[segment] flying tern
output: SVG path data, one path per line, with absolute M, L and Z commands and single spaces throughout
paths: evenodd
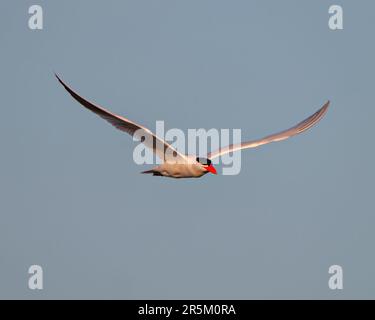
M 327 112 L 330 102 L 328 101 L 317 111 L 309 117 L 290 128 L 277 133 L 266 136 L 260 139 L 228 145 L 228 146 L 209 153 L 206 157 L 198 157 L 194 155 L 186 155 L 179 152 L 165 141 L 158 137 L 146 128 L 124 117 L 115 114 L 87 100 L 79 95 L 74 91 L 55 74 L 56 78 L 75 100 L 88 109 L 107 121 L 118 129 L 127 133 L 134 137 L 141 134 L 138 138 L 162 160 L 162 164 L 141 173 L 152 174 L 155 176 L 162 176 L 174 178 L 198 178 L 208 173 L 217 174 L 216 170 L 212 164 L 212 160 L 225 154 L 250 148 L 254 148 L 269 143 L 284 140 L 301 133 L 310 128 L 320 121 Z

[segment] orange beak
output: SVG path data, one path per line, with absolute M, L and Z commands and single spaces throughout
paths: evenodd
M 217 172 L 215 168 L 214 168 L 212 164 L 208 166 L 205 166 L 205 169 L 213 174 L 217 174 Z

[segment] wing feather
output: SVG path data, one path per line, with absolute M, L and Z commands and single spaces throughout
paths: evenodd
M 307 130 L 313 126 L 321 120 L 327 111 L 330 103 L 328 100 L 319 110 L 312 115 L 307 118 L 296 125 L 286 130 L 273 134 L 267 136 L 260 139 L 256 140 L 249 141 L 237 144 L 233 144 L 208 154 L 208 158 L 212 159 L 228 153 L 240 150 L 250 148 L 254 148 L 266 144 L 273 142 L 280 141 L 287 139 L 293 136 L 301 133 Z
M 148 129 L 131 121 L 128 119 L 115 114 L 99 106 L 94 104 L 80 96 L 65 83 L 60 78 L 57 74 L 55 74 L 56 78 L 75 100 L 88 109 L 107 121 L 115 127 L 120 130 L 138 138 L 159 157 L 163 161 L 167 160 L 182 163 L 186 162 L 188 157 L 178 152 L 170 145 L 155 135 Z

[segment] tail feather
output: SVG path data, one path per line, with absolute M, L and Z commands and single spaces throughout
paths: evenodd
M 159 174 L 161 173 L 152 169 L 150 170 L 149 170 L 141 172 L 143 174 L 153 174 L 153 176 L 162 176 L 162 174 Z
M 151 169 L 152 170 L 149 170 L 141 172 L 143 174 L 150 174 L 155 172 L 155 171 Z

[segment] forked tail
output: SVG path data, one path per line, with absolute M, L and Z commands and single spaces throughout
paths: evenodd
M 153 176 L 162 176 L 162 174 L 159 174 L 161 173 L 152 169 L 150 170 L 149 170 L 141 172 L 143 174 L 153 174 Z

